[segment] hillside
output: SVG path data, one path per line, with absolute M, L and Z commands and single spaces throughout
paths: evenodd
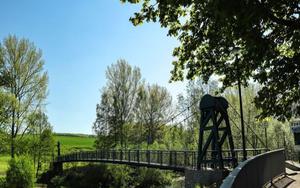
M 91 135 L 81 134 L 61 133 L 55 133 L 55 141 L 56 143 L 59 141 L 61 145 L 62 154 L 64 153 L 68 153 L 74 151 L 93 150 L 94 148 L 95 136 Z

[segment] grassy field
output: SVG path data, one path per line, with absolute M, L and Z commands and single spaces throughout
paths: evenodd
M 92 150 L 94 149 L 94 145 L 95 137 L 90 136 L 86 135 L 78 134 L 56 134 L 55 137 L 55 141 L 57 142 L 59 141 L 61 145 L 61 150 L 62 154 L 74 151 L 81 151 L 88 150 Z

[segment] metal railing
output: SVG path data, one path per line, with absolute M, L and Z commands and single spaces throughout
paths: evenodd
M 139 166 L 144 166 L 170 170 L 183 171 L 187 168 L 192 169 L 196 169 L 197 163 L 197 151 L 177 151 L 155 150 L 98 150 L 94 151 L 77 152 L 63 155 L 57 157 L 54 162 L 75 162 L 79 161 L 84 162 L 106 162 L 113 163 L 134 165 Z M 201 168 L 209 168 L 214 163 L 216 159 L 212 159 L 211 155 L 213 152 L 211 149 L 205 157 L 204 164 L 201 165 Z M 233 168 L 231 163 L 230 152 L 229 150 L 223 150 L 223 158 L 225 166 L 229 168 Z M 267 150 L 263 148 L 259 148 L 257 149 L 248 149 L 249 154 L 254 156 L 258 154 L 262 153 Z M 242 159 L 242 149 L 236 149 L 235 152 L 238 159 Z
M 272 151 L 262 154 L 253 157 L 243 162 L 231 172 L 227 178 L 223 182 L 220 188 L 257 188 L 261 187 L 267 183 L 272 181 L 274 178 L 285 174 L 285 149 L 280 149 L 278 150 Z
M 77 152 L 64 155 L 57 157 L 55 162 L 74 162 L 78 161 L 89 162 L 103 162 L 123 164 L 127 164 L 139 166 L 146 166 L 164 169 L 168 169 L 172 170 L 183 171 L 185 167 L 194 168 L 196 167 L 196 151 L 173 151 L 151 150 L 96 150 L 98 151 Z

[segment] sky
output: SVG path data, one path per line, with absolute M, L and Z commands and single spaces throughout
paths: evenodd
M 172 54 L 173 48 L 180 44 L 177 40 L 167 36 L 167 30 L 160 27 L 159 23 L 146 23 L 135 28 L 129 21 L 130 16 L 139 9 L 139 5 L 123 4 L 118 0 L 91 0 L 87 1 L 81 0 L 22 0 L 1 0 L 0 15 L 1 22 L 0 37 L 1 41 L 9 35 L 15 35 L 19 38 L 27 38 L 43 51 L 43 58 L 45 62 L 45 68 L 49 76 L 49 94 L 46 101 L 47 114 L 55 132 L 64 133 L 79 133 L 92 134 L 92 125 L 96 116 L 96 105 L 100 100 L 100 90 L 106 84 L 105 72 L 106 68 L 121 58 L 126 60 L 133 66 L 137 66 L 141 69 L 142 77 L 151 84 L 155 83 L 167 87 L 174 98 L 184 90 L 184 83 L 180 82 L 169 84 L 170 74 L 172 67 L 171 63 L 174 58 Z

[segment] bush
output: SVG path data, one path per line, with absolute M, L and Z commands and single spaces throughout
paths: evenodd
M 56 176 L 54 176 L 51 180 L 51 185 L 50 183 L 49 187 L 53 187 L 57 188 L 60 187 L 64 187 L 62 186 L 64 181 L 64 177 Z
M 110 187 L 110 186 L 114 180 L 108 170 L 106 165 L 98 164 L 100 165 L 91 165 L 75 167 L 69 169 L 64 171 L 64 181 L 63 185 L 66 187 L 73 188 L 79 188 L 86 187 L 91 188 L 106 187 Z
M 44 172 L 38 177 L 39 178 L 35 181 L 38 183 L 45 184 L 50 184 L 51 182 L 51 180 L 54 176 L 55 178 L 56 173 L 52 170 L 49 170 Z
M 133 181 L 133 177 L 132 176 L 133 170 L 131 167 L 124 165 L 108 165 L 108 172 L 112 178 L 114 180 L 111 182 L 111 186 L 114 187 L 122 188 L 127 187 L 131 187 L 130 185 L 134 183 Z
M 141 168 L 134 168 L 124 165 L 92 164 L 88 164 L 90 165 L 74 167 L 64 170 L 63 176 L 57 176 L 53 177 L 47 187 L 60 188 L 64 187 L 69 188 L 80 188 L 84 187 L 93 188 L 100 188 L 98 187 L 107 188 L 123 188 L 127 187 L 146 188 L 162 188 L 171 185 L 172 181 L 172 173 L 159 170 L 155 169 Z
M 4 177 L 0 177 L 0 188 L 6 188 L 7 186 L 6 187 L 6 182 Z
M 9 188 L 33 188 L 34 184 L 34 171 L 33 164 L 29 157 L 23 156 L 17 158 L 9 160 L 9 167 L 6 173 L 6 183 Z
M 137 170 L 136 168 L 135 183 L 136 183 L 135 187 L 138 188 L 150 188 L 154 187 L 159 188 L 159 187 L 164 188 L 162 187 L 170 186 L 172 181 L 172 178 L 170 173 L 156 169 L 148 168 L 138 168 Z

